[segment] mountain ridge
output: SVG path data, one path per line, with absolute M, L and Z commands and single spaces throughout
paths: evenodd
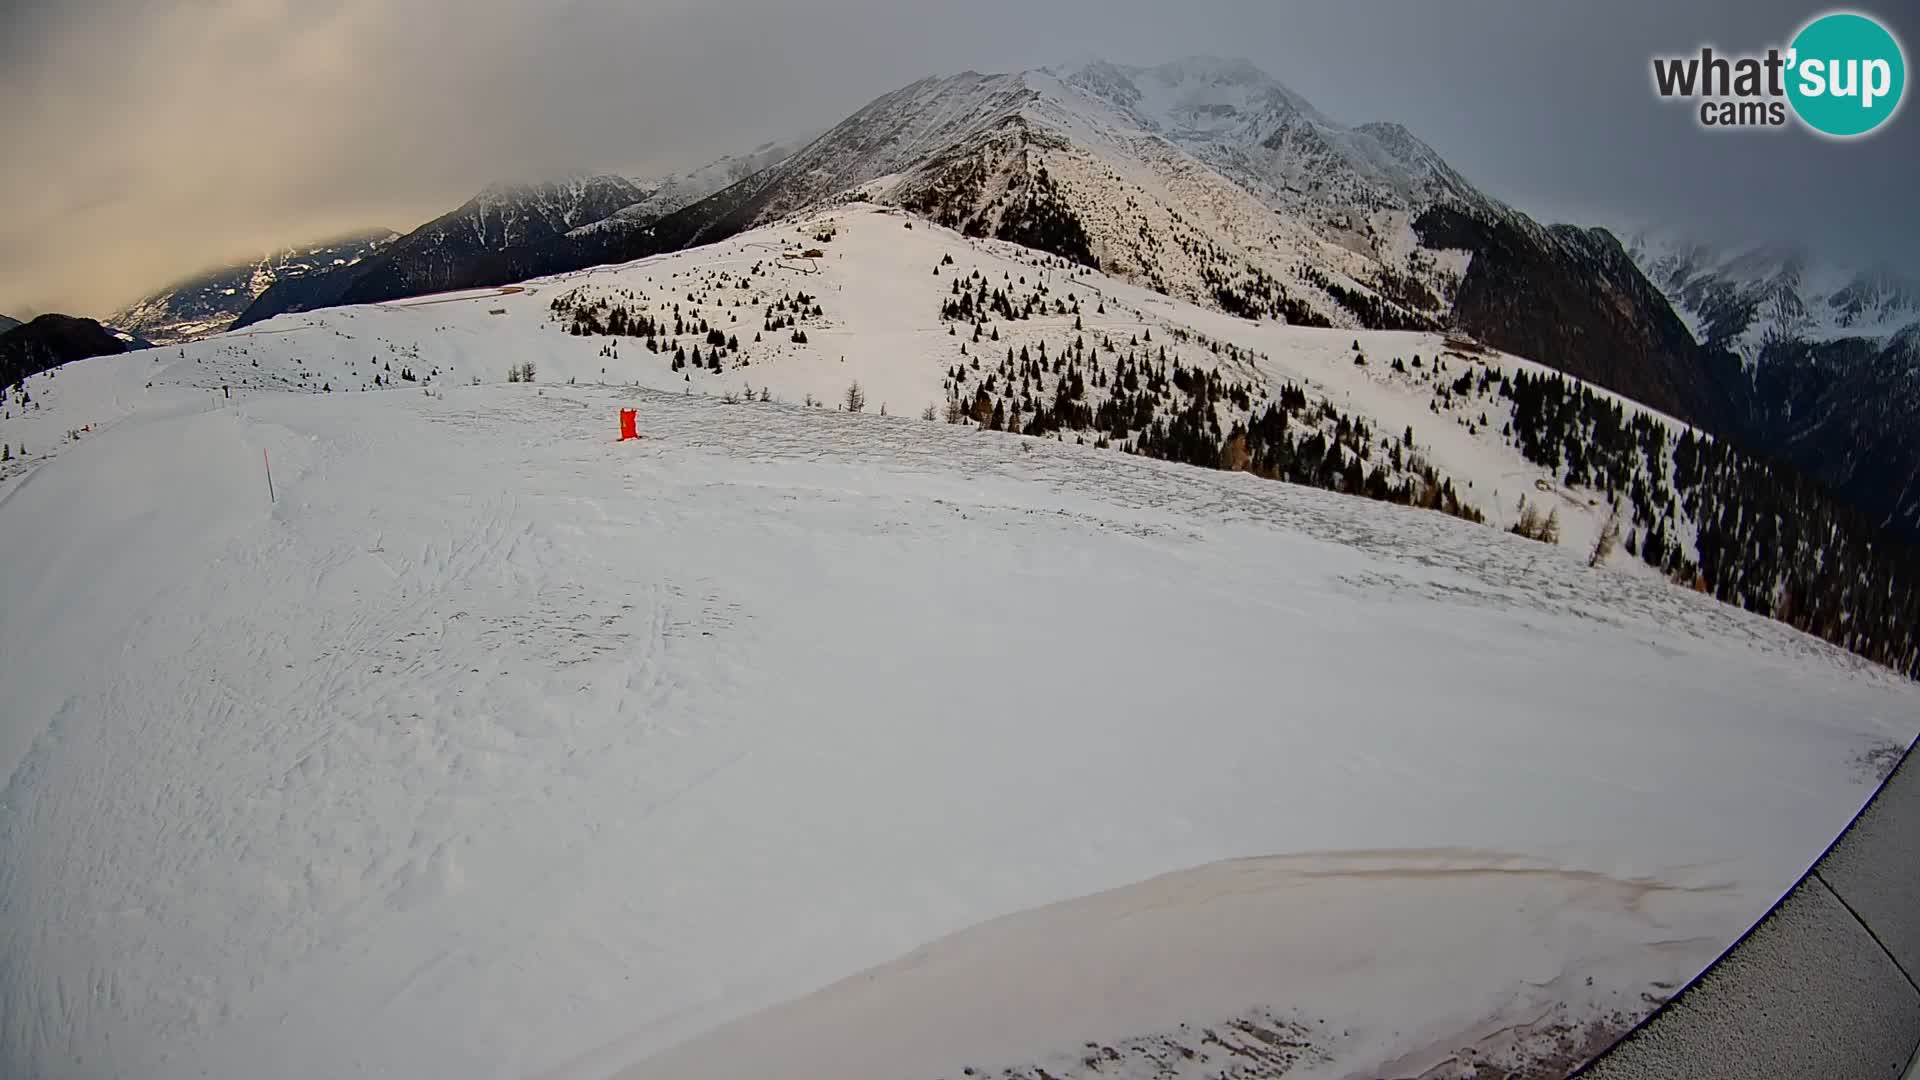
M 557 179 L 491 183 L 465 203 L 401 236 L 375 256 L 330 273 L 265 289 L 234 321 L 234 327 L 246 326 L 281 313 L 415 295 L 470 286 L 499 284 L 582 266 L 580 252 L 590 251 L 785 158 L 792 146 L 772 141 L 744 154 L 724 157 L 687 172 L 639 179 L 617 173 L 578 173 Z
M 1482 192 L 1405 126 L 1385 120 L 1344 127 L 1249 62 L 1190 57 L 1155 67 L 1129 67 L 1102 61 L 1017 72 L 928 76 L 877 97 L 832 127 L 694 201 L 673 199 L 636 211 L 613 204 L 637 197 L 639 185 L 620 181 L 583 213 L 547 214 L 543 196 L 497 213 L 542 226 L 490 235 L 471 204 L 428 224 L 361 265 L 268 289 L 235 325 L 329 304 L 383 302 L 438 291 L 498 285 L 712 243 L 810 208 L 852 198 L 902 206 L 971 235 L 1006 239 L 1243 317 L 1318 326 L 1456 331 L 1576 375 L 1718 435 L 1778 453 L 1788 432 L 1756 422 L 1756 391 L 1733 351 L 1693 333 L 1698 321 L 1677 307 L 1625 245 L 1607 231 L 1546 225 Z M 486 242 L 450 244 L 448 235 L 463 232 Z M 491 188 L 487 203 L 512 201 Z
M 157 344 L 175 344 L 223 331 L 261 294 L 274 284 L 354 264 L 379 250 L 401 235 L 388 229 L 368 229 L 274 251 L 249 262 L 229 264 L 181 278 L 107 316 L 106 322 L 123 328 Z

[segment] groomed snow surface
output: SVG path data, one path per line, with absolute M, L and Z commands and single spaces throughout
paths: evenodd
M 543 380 L 574 365 L 584 384 L 410 386 L 400 392 L 207 394 L 194 368 L 279 372 L 292 332 L 84 362 L 34 384 L 50 423 L 101 422 L 0 491 L 0 1074 L 31 1077 L 462 1077 L 1038 1075 L 1448 1076 L 1484 1053 L 1519 1060 L 1643 1014 L 1744 930 L 1806 867 L 1871 792 L 1870 757 L 1920 728 L 1912 685 L 1781 626 L 1644 577 L 1434 513 L 963 426 L 657 389 L 584 386 L 599 340 L 520 328 L 492 353 L 482 333 L 545 307 L 553 287 L 477 304 L 306 315 L 306 363 L 330 362 L 332 329 L 418 330 L 472 367 L 538 356 Z M 842 385 L 838 344 L 756 364 L 747 374 Z M 849 359 L 863 375 L 915 359 L 905 318 L 882 354 Z M 614 443 L 618 408 L 638 407 L 644 441 Z

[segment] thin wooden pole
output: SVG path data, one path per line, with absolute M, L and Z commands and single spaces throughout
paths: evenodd
M 263 447 L 263 465 L 265 466 L 267 483 L 269 487 L 270 504 L 277 501 L 274 490 L 271 474 L 270 462 L 266 448 Z

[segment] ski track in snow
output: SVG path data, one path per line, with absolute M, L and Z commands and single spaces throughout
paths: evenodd
M 928 948 L 936 966 L 968 955 L 936 940 L 997 941 L 1008 965 L 1039 946 L 1017 914 L 1178 872 L 1246 858 L 1379 850 L 1462 873 L 1522 859 L 1573 885 L 1500 888 L 1469 903 L 1402 873 L 1376 917 L 1329 924 L 1331 951 L 1285 977 L 1231 981 L 1175 966 L 1171 994 L 1101 1018 L 1058 1000 L 1108 1001 L 1106 985 L 1047 1001 L 1004 995 L 1036 1020 L 1021 1041 L 933 1040 L 922 1015 L 873 1043 L 868 1069 L 922 1046 L 1013 1066 L 1255 1010 L 1357 1033 L 1312 1040 L 1329 1077 L 1406 1063 L 1539 1016 L 1544 1004 L 1641 1011 L 1763 912 L 1867 797 L 1859 760 L 1920 728 L 1912 684 L 1803 634 L 1625 568 L 1589 569 L 1567 551 L 1426 512 L 1094 449 L 903 418 L 685 395 L 660 356 L 600 358 L 604 342 L 538 330 L 558 282 L 488 301 L 317 312 L 186 347 L 83 362 L 32 381 L 41 408 L 6 419 L 7 438 L 33 451 L 0 485 L 0 1074 L 30 1076 L 604 1076 L 645 1061 L 702 1063 L 703 1032 L 778 1031 L 796 1015 L 832 1032 L 850 997 L 828 985 Z M 771 343 L 700 391 L 768 380 L 788 401 L 860 381 L 902 410 L 935 397 L 958 343 L 933 319 L 948 282 L 927 272 L 942 254 L 999 273 L 1038 273 L 996 247 L 864 209 L 846 212 L 821 274 L 770 285 L 820 292 L 827 312 L 808 347 Z M 1437 337 L 1257 326 L 1176 304 L 1107 279 L 1054 280 L 1110 305 L 1088 336 L 1180 322 L 1261 351 L 1264 381 L 1298 378 L 1392 432 L 1411 422 L 1451 476 L 1526 491 L 1538 476 L 1507 449 L 1429 416 L 1427 390 L 1350 363 L 1354 339 L 1377 357 L 1438 351 Z M 348 386 L 368 355 L 447 371 L 428 393 L 209 393 L 229 380 Z M 574 276 L 616 286 L 765 260 L 763 234 L 727 246 Z M 1377 986 L 1414 955 L 1479 979 L 1472 995 L 1435 985 L 1388 1000 Z M 535 357 L 540 386 L 456 385 Z M 611 366 L 655 389 L 566 386 Z M 620 406 L 639 407 L 644 441 L 611 442 Z M 1068 332 L 1060 320 L 1000 324 L 1013 339 Z M 1688 900 L 1647 909 L 1616 899 L 1645 887 Z M 1567 918 L 1484 919 L 1490 901 Z M 1294 926 L 1301 912 L 1277 900 L 1259 926 Z M 1164 931 L 1182 949 L 1211 941 L 1191 925 Z

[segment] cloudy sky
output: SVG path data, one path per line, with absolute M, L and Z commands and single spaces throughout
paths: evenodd
M 1648 57 L 1713 45 L 1741 51 L 1779 44 L 1819 8 L 1770 0 L 1622 5 L 1480 0 L 1438 3 L 1104 0 L 0 0 L 0 311 L 19 316 L 52 309 L 96 315 L 185 273 L 276 246 L 378 225 L 404 230 L 458 203 L 489 181 L 577 169 L 672 170 L 833 123 L 874 96 L 927 74 L 1018 69 L 1098 56 L 1139 64 L 1204 54 L 1248 57 L 1340 121 L 1400 120 L 1485 189 L 1545 218 L 1582 221 L 1669 220 L 1707 233 L 1804 240 L 1839 259 L 1920 268 L 1920 220 L 1912 193 L 1920 157 L 1920 116 L 1911 109 L 1866 142 L 1830 143 L 1799 132 L 1710 136 L 1696 128 L 1687 106 L 1657 102 L 1649 90 Z

